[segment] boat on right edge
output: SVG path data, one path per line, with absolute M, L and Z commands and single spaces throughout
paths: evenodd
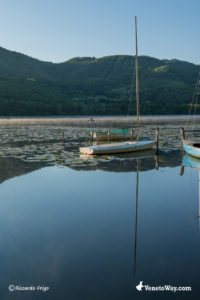
M 185 139 L 185 135 L 184 130 L 185 129 L 181 128 L 181 135 L 184 151 L 188 154 L 192 156 L 200 159 L 200 142 L 196 141 L 190 140 Z

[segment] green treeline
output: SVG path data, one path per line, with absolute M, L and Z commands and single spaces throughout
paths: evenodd
M 31 116 L 64 115 L 118 115 L 135 114 L 135 92 L 134 69 L 134 56 L 119 55 L 100 58 L 92 58 L 88 57 L 78 58 L 74 58 L 63 63 L 56 64 L 37 60 L 19 53 L 13 52 L 0 48 L 0 116 L 23 116 L 27 115 Z M 140 99 L 140 108 L 141 114 L 183 114 L 188 113 L 189 105 L 192 100 L 194 88 L 199 70 L 199 66 L 186 62 L 175 60 L 160 60 L 142 55 L 139 59 Z M 200 112 L 198 105 L 197 112 Z

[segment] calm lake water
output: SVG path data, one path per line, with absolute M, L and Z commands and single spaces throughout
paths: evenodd
M 121 156 L 106 156 L 99 158 L 91 158 L 79 157 L 76 142 L 89 143 L 78 129 L 65 129 L 65 136 L 71 135 L 71 139 L 63 142 L 55 136 L 62 136 L 60 128 L 23 128 L 13 129 L 14 134 L 9 127 L 2 130 L 2 138 L 0 164 L 0 271 L 0 299 L 66 299 L 73 300 L 92 299 L 104 300 L 155 299 L 199 299 L 200 255 L 199 182 L 199 172 L 200 162 L 183 155 L 178 139 L 178 126 L 161 127 L 161 148 L 158 157 L 151 152 Z M 179 287 L 191 287 L 192 291 L 183 292 L 157 291 L 137 291 L 136 286 L 141 281 L 151 287 L 168 285 Z M 49 291 L 8 291 L 9 285 L 18 286 L 49 286 Z M 162 132 L 169 133 L 169 139 L 164 143 Z

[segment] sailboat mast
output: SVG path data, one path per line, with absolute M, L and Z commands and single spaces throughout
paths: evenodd
M 136 99 L 137 115 L 137 141 L 139 141 L 139 88 L 138 71 L 138 52 L 137 35 L 137 18 L 135 15 L 135 32 L 136 48 L 135 64 L 136 76 Z

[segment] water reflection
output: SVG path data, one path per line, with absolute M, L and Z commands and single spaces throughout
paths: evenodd
M 41 168 L 49 164 L 39 165 L 31 164 L 28 173 L 25 162 L 13 161 L 13 166 L 3 159 L 4 169 L 8 169 L 4 179 L 19 176 L 0 185 L 0 226 L 1 230 L 0 239 L 0 265 L 2 272 L 0 279 L 0 299 L 10 299 L 11 295 L 7 290 L 8 284 L 44 284 L 51 287 L 51 292 L 45 295 L 36 294 L 37 299 L 69 299 L 128 300 L 144 298 L 151 299 L 152 294 L 143 292 L 139 294 L 135 287 L 141 280 L 146 284 L 154 286 L 165 284 L 170 284 L 174 286 L 192 286 L 194 299 L 198 299 L 199 285 L 200 255 L 200 242 L 196 219 L 192 218 L 193 210 L 190 195 L 190 172 L 185 171 L 183 176 L 179 176 L 182 155 L 180 151 L 160 152 L 158 156 L 139 154 L 120 157 L 113 157 L 108 161 L 104 160 L 93 167 L 96 172 L 91 172 L 87 165 L 60 168 L 53 166 Z M 179 299 L 183 294 L 159 293 L 152 296 L 156 299 Z M 13 294 L 15 298 L 33 299 L 34 294 Z M 196 194 L 196 185 L 194 189 Z
M 200 227 L 200 159 L 198 159 L 187 154 L 184 154 L 182 162 L 180 171 L 180 175 L 183 176 L 184 174 L 185 168 L 191 168 L 196 172 L 198 172 L 198 214 L 195 215 L 195 218 L 199 220 L 199 229 Z
M 137 159 L 140 159 L 140 171 L 146 171 L 156 169 L 160 167 L 176 167 L 180 165 L 182 160 L 182 152 L 178 150 L 174 151 L 159 151 L 158 155 L 155 154 L 155 151 L 145 151 L 133 153 L 114 155 L 107 157 L 107 160 L 105 156 L 103 157 L 98 157 L 98 164 L 96 163 L 92 164 L 92 162 L 96 160 L 96 157 L 89 155 L 79 156 L 85 161 L 85 165 L 74 165 L 69 167 L 78 170 L 102 170 L 112 172 L 137 172 L 137 167 L 136 163 Z M 90 161 L 90 164 L 87 165 L 87 161 Z
M 14 158 L 12 157 L 8 158 L 4 157 L 0 157 L 0 183 L 4 182 L 4 181 L 12 178 L 18 176 L 24 175 L 44 167 L 46 166 L 46 164 L 41 162 L 26 162 L 20 159 Z
M 144 152 L 122 154 L 110 156 L 108 160 L 103 157 L 98 157 L 98 163 L 92 163 L 96 158 L 92 156 L 84 156 L 80 158 L 85 162 L 80 165 L 76 160 L 73 164 L 69 164 L 69 167 L 73 169 L 78 171 L 101 170 L 108 172 L 137 172 L 138 168 L 137 165 L 137 161 L 140 160 L 139 167 L 139 171 L 146 171 L 155 169 L 168 167 L 175 167 L 181 164 L 182 157 L 182 153 L 179 151 L 171 151 L 167 152 L 161 151 L 156 156 L 154 151 L 142 151 Z M 0 157 L 0 183 L 6 180 L 17 176 L 24 175 L 28 173 L 51 165 L 47 162 L 43 161 L 36 161 L 31 162 L 25 161 L 19 158 L 11 157 Z M 89 159 L 90 164 L 86 163 Z
M 136 273 L 136 263 L 137 247 L 137 233 L 138 217 L 138 193 L 139 177 L 139 168 L 140 160 L 137 160 L 137 168 L 136 185 L 136 200 L 135 217 L 135 230 L 134 247 L 134 277 Z

